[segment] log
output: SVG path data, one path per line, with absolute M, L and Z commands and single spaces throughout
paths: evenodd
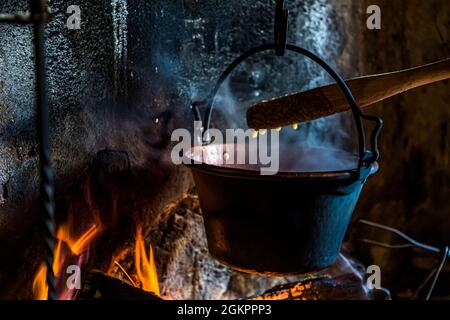
M 80 293 L 78 294 L 77 299 L 82 300 L 151 300 L 155 301 L 159 300 L 163 300 L 154 294 L 132 286 L 118 279 L 111 277 L 100 271 L 96 270 L 92 270 L 87 276 L 83 287 Z

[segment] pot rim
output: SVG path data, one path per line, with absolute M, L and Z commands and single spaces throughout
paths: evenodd
M 378 162 L 365 163 L 360 169 L 356 166 L 351 169 L 334 170 L 324 171 L 279 171 L 275 174 L 269 175 L 262 175 L 260 170 L 238 167 L 233 167 L 207 163 L 206 161 L 196 162 L 193 157 L 189 155 L 194 149 L 198 148 L 211 147 L 216 146 L 213 144 L 209 144 L 207 145 L 194 147 L 190 148 L 188 154 L 183 154 L 183 164 L 191 168 L 191 170 L 196 170 L 204 173 L 213 175 L 240 179 L 263 180 L 282 180 L 323 181 L 349 180 L 362 180 L 378 171 L 379 167 Z M 322 147 L 314 147 L 314 149 L 321 150 L 319 149 L 331 150 L 334 152 L 342 152 L 356 157 L 357 155 L 341 150 L 337 149 L 336 150 Z M 366 172 L 362 179 L 360 173 L 362 169 Z
M 261 175 L 260 171 L 213 165 L 202 162 L 197 164 L 191 163 L 184 164 L 191 169 L 218 176 L 243 179 L 260 180 L 307 180 L 322 181 L 339 180 L 354 179 L 358 180 L 358 170 L 357 168 L 349 170 L 316 172 L 285 172 L 281 171 L 273 175 Z M 377 172 L 379 168 L 379 164 L 375 161 L 367 165 L 369 172 L 368 176 Z M 193 160 L 191 159 L 186 157 L 186 159 Z

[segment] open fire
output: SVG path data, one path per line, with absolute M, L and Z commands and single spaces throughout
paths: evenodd
M 69 265 L 74 265 L 82 268 L 86 263 L 89 257 L 90 247 L 92 243 L 101 232 L 101 225 L 100 221 L 96 221 L 85 231 L 80 236 L 75 230 L 74 215 L 72 211 L 68 214 L 68 220 L 59 227 L 56 235 L 57 243 L 55 247 L 53 269 L 56 279 L 56 287 L 58 291 L 58 298 L 61 300 L 72 300 L 75 296 L 76 290 L 70 289 L 68 282 L 68 275 L 65 271 Z M 48 287 L 46 283 L 46 274 L 47 270 L 44 263 L 39 268 L 34 278 L 32 287 L 33 293 L 33 297 L 38 300 L 46 300 L 48 293 Z M 75 274 L 75 280 L 79 286 L 80 281 L 79 274 Z M 98 218 L 98 214 L 93 216 Z
M 133 223 L 134 234 L 129 241 L 125 242 L 121 248 L 109 257 L 109 263 L 101 267 L 92 262 L 102 249 L 101 243 L 108 234 L 107 223 L 102 222 L 100 210 L 92 209 L 90 215 L 89 223 L 83 229 L 80 225 L 82 220 L 76 218 L 78 209 L 71 208 L 65 222 L 60 225 L 57 231 L 57 242 L 54 253 L 54 264 L 53 268 L 56 278 L 56 287 L 59 300 L 65 300 L 84 299 L 86 286 L 94 287 L 93 296 L 98 291 L 103 292 L 108 291 L 113 296 L 117 294 L 127 296 L 130 290 L 141 291 L 136 296 L 143 298 L 172 300 L 180 298 L 179 294 L 166 287 L 163 293 L 161 292 L 154 249 L 149 243 L 149 231 L 142 222 Z M 320 274 L 303 277 L 294 277 L 276 282 L 267 282 L 266 287 L 261 287 L 252 293 L 244 294 L 240 297 L 252 300 L 314 300 L 331 297 L 366 298 L 367 293 L 359 273 L 351 267 L 355 264 L 341 255 L 332 269 Z M 41 264 L 35 275 L 32 288 L 33 299 L 46 301 L 48 290 L 46 283 L 46 266 Z M 177 220 L 176 216 L 184 210 L 200 210 L 197 197 L 188 197 L 180 204 L 171 206 L 165 214 L 168 221 Z M 103 282 L 93 283 L 85 280 L 92 274 L 101 277 Z M 71 266 L 77 266 L 81 269 L 77 277 L 69 271 Z M 84 196 L 93 208 L 91 193 L 85 191 Z M 104 286 L 105 282 L 120 283 L 111 291 L 110 286 Z M 171 243 L 178 242 L 171 235 L 167 235 Z M 163 273 L 168 271 L 158 270 Z
M 126 248 L 116 255 L 114 257 L 107 274 L 122 280 L 132 286 L 154 294 L 159 297 L 160 296 L 160 292 L 156 265 L 152 246 L 150 244 L 147 252 L 145 241 L 143 235 L 143 229 L 141 224 L 138 224 L 136 230 L 134 249 L 134 259 L 130 259 L 130 249 Z M 132 274 L 130 270 L 135 270 Z
M 80 285 L 82 280 L 80 273 L 76 273 L 74 278 L 71 277 L 69 265 L 76 266 L 81 269 L 87 264 L 91 247 L 96 239 L 102 232 L 102 225 L 98 214 L 93 215 L 95 222 L 85 231 L 79 235 L 76 231 L 76 225 L 73 212 L 71 211 L 68 216 L 68 220 L 58 228 L 57 235 L 57 244 L 54 251 L 54 260 L 53 269 L 56 279 L 56 286 L 59 300 L 71 300 L 76 298 L 77 289 L 81 289 Z M 160 295 L 157 272 L 153 250 L 150 245 L 147 253 L 146 245 L 142 233 L 142 225 L 137 225 L 136 232 L 134 250 L 134 265 L 135 269 L 133 273 L 123 267 L 120 260 L 122 258 L 120 254 L 112 259 L 114 265 L 116 265 L 126 277 L 129 284 L 158 296 Z M 46 300 L 48 295 L 48 287 L 46 283 L 46 267 L 43 263 L 38 269 L 34 278 L 32 288 L 33 298 L 36 300 Z M 113 275 L 116 273 L 110 270 L 109 274 Z
M 140 281 L 140 286 L 143 290 L 154 293 L 160 297 L 160 293 L 156 268 L 152 247 L 150 246 L 149 250 L 149 254 L 147 255 L 144 241 L 142 235 L 142 226 L 138 226 L 137 231 L 136 237 L 135 252 L 135 261 L 136 273 Z

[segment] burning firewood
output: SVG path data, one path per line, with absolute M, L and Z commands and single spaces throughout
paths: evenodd
M 121 280 L 111 277 L 98 270 L 93 270 L 88 275 L 82 290 L 78 296 L 78 299 L 83 300 L 163 300 L 154 294 L 129 285 Z
M 361 281 L 357 277 L 350 275 L 345 275 L 336 278 L 326 277 L 320 277 L 308 280 L 277 286 L 267 291 L 261 295 L 248 298 L 248 300 L 346 300 L 350 299 L 359 300 L 367 300 L 371 299 L 370 293 L 361 285 Z M 109 276 L 100 271 L 95 270 L 90 272 L 80 293 L 77 299 L 86 300 L 163 300 L 154 294 L 132 286 L 118 279 Z

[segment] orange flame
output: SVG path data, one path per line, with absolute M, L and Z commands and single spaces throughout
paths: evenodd
M 64 225 L 59 228 L 57 234 L 57 238 L 61 241 L 65 242 L 70 249 L 73 254 L 79 256 L 92 241 L 98 233 L 99 231 L 98 225 L 94 224 L 80 237 L 78 238 L 73 237 L 70 232 L 70 225 Z
M 135 252 L 135 264 L 138 277 L 141 283 L 142 289 L 146 291 L 155 293 L 158 296 L 160 296 L 160 292 L 157 273 L 156 268 L 152 247 L 150 246 L 148 257 L 145 248 L 145 243 L 142 236 L 142 226 L 138 226 L 137 231 L 136 237 Z
M 58 240 L 54 250 L 54 254 L 53 271 L 57 280 L 60 278 L 61 271 L 64 265 L 64 261 L 71 256 L 77 256 L 77 264 L 80 265 L 84 262 L 83 254 L 93 240 L 100 233 L 100 227 L 96 224 L 93 225 L 79 237 L 73 236 L 71 232 L 71 229 L 73 225 L 73 220 L 70 215 L 68 222 L 58 228 L 56 236 Z M 39 300 L 46 300 L 48 297 L 48 287 L 46 281 L 46 277 L 47 269 L 45 264 L 43 262 L 39 268 L 34 278 L 32 286 L 32 291 L 34 299 Z M 59 295 L 59 299 L 71 299 L 73 296 L 68 289 L 64 289 Z M 63 250 L 63 242 L 70 252 Z
M 48 294 L 48 287 L 46 281 L 46 275 L 47 269 L 45 265 L 46 264 L 41 264 L 35 276 L 32 286 L 33 295 L 35 300 L 47 300 Z
M 52 268 L 55 275 L 59 275 L 60 271 L 60 267 L 61 263 L 60 264 L 61 257 L 62 241 L 63 240 L 59 239 L 55 248 L 54 249 L 54 257 L 53 264 Z M 45 265 L 44 266 L 46 269 Z

